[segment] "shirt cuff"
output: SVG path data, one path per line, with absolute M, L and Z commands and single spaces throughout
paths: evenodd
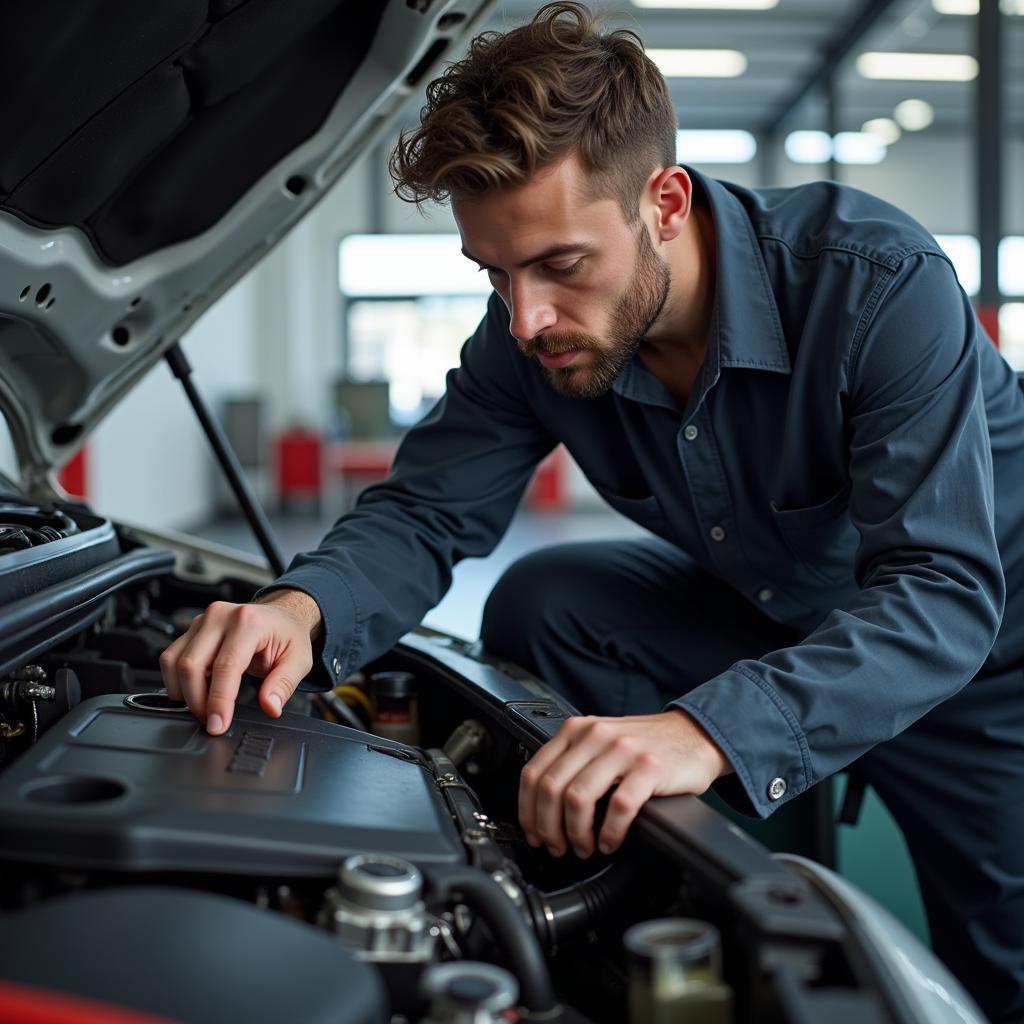
M 298 691 L 314 691 L 330 689 L 338 685 L 356 669 L 361 645 L 362 626 L 357 603 L 349 585 L 344 578 L 328 569 L 314 565 L 303 565 L 290 570 L 256 593 L 256 598 L 280 589 L 292 589 L 304 592 L 316 602 L 320 609 L 323 622 L 323 634 L 314 644 L 314 658 L 319 657 L 323 672 L 314 671 L 299 684 Z
M 698 686 L 666 707 L 679 707 L 692 716 L 717 743 L 735 771 L 735 775 L 723 776 L 713 787 L 724 800 L 741 813 L 766 818 L 786 802 L 807 789 L 813 783 L 806 738 L 794 715 L 775 690 L 753 673 L 735 666 L 724 673 Z

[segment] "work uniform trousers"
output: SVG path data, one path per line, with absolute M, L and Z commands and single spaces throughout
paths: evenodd
M 486 649 L 533 672 L 585 714 L 616 716 L 658 712 L 671 700 L 742 660 L 799 642 L 803 635 L 772 621 L 672 545 L 654 539 L 568 544 L 530 554 L 510 567 L 492 591 L 484 611 L 482 635 Z M 977 679 L 898 736 L 873 748 L 858 761 L 864 777 L 876 790 L 903 831 L 915 865 L 935 950 L 995 1024 L 1024 1021 L 1024 673 L 1019 670 Z

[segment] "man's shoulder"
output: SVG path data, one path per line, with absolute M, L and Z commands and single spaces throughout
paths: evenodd
M 743 206 L 760 246 L 783 245 L 798 259 L 818 259 L 833 254 L 852 254 L 895 269 L 909 256 L 927 252 L 944 258 L 942 250 L 932 235 L 914 218 L 886 200 L 850 186 L 827 181 L 817 181 L 793 187 L 749 189 L 720 182 Z

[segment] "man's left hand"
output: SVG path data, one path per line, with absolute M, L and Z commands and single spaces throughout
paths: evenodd
M 616 783 L 597 842 L 602 853 L 616 851 L 643 804 L 653 795 L 703 794 L 715 779 L 731 771 L 731 765 L 704 729 L 689 715 L 680 709 L 656 714 L 618 718 L 578 717 L 568 719 L 553 739 L 543 746 L 523 768 L 519 794 L 519 820 L 530 846 L 545 845 L 553 856 L 562 856 L 569 844 L 581 859 L 594 853 L 595 804 Z

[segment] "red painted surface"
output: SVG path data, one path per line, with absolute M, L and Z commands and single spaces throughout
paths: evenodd
M 564 448 L 559 444 L 540 464 L 535 473 L 529 495 L 530 504 L 534 510 L 546 512 L 560 512 L 565 510 L 567 499 L 565 480 L 565 468 L 566 458 Z
M 331 471 L 341 475 L 355 475 L 374 476 L 383 479 L 388 475 L 398 446 L 398 440 L 369 441 L 340 441 L 331 445 L 328 451 L 327 461 Z
M 986 332 L 998 348 L 999 342 L 999 306 L 977 305 L 976 310 L 978 318 Z
M 88 476 L 89 466 L 87 445 L 83 445 L 74 457 L 58 471 L 58 480 L 62 488 L 71 496 L 83 499 L 88 499 Z
M 280 498 L 299 497 L 318 497 L 321 489 L 321 463 L 322 443 L 320 435 L 314 432 L 300 429 L 285 431 L 276 440 L 277 491 Z
M 0 1020 L 5 1024 L 177 1024 L 169 1018 L 159 1017 L 98 1001 L 11 983 L 0 981 Z
M 386 478 L 391 468 L 398 445 L 398 441 L 340 441 L 328 446 L 325 461 L 327 472 L 339 475 L 348 482 L 357 477 L 363 486 L 373 480 Z M 566 455 L 563 447 L 558 445 L 538 467 L 528 492 L 528 502 L 534 510 L 548 512 L 563 512 L 567 506 L 566 469 Z

